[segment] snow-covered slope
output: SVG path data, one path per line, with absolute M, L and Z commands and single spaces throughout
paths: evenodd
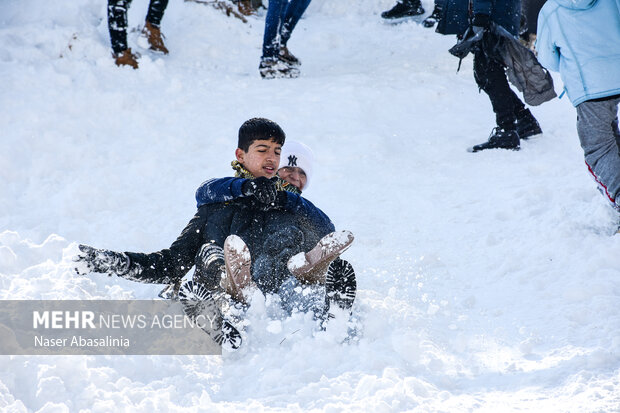
M 557 411 L 620 411 L 620 238 L 611 236 L 615 218 L 587 174 L 575 130 L 575 111 L 567 100 L 556 100 L 533 109 L 546 134 L 523 144 L 522 150 L 470 154 L 464 148 L 486 140 L 494 120 L 487 97 L 476 90 L 469 58 L 456 74 L 457 60 L 446 52 L 456 39 L 441 36 L 414 23 L 386 26 L 378 16 L 392 1 L 314 0 L 288 46 L 304 62 L 300 79 L 263 81 L 257 73 L 264 21 L 253 17 L 247 25 L 201 4 L 171 1 L 162 24 L 171 55 L 160 57 L 143 50 L 140 71 L 116 67 L 111 60 L 103 0 L 3 0 L 0 9 L 0 299 L 153 298 L 160 289 L 100 275 L 77 277 L 69 270 L 77 242 L 114 250 L 153 251 L 169 246 L 195 211 L 194 190 L 205 178 L 229 175 L 239 125 L 253 115 L 277 120 L 291 138 L 310 144 L 317 158 L 312 188 L 305 195 L 330 216 L 338 228 L 353 230 L 357 240 L 344 256 L 356 267 L 359 291 L 355 310 L 360 319 L 360 342 L 342 346 L 337 326 L 313 337 L 311 321 L 300 316 L 277 322 L 266 317 L 266 304 L 258 298 L 249 313 L 250 328 L 241 351 L 219 357 L 178 356 L 88 357 L 0 356 L 0 408 L 4 411 L 179 411 L 189 408 L 208 411 Z M 142 24 L 148 1 L 134 0 L 128 17 L 132 29 Z M 137 50 L 135 30 L 128 39 Z

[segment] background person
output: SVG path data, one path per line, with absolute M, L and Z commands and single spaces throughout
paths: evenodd
M 117 66 L 126 65 L 138 69 L 138 55 L 134 54 L 128 46 L 127 41 L 127 12 L 132 0 L 108 0 L 108 26 L 115 62 Z M 151 0 L 149 6 L 142 35 L 146 37 L 150 50 L 168 55 L 169 50 L 165 47 L 160 29 L 161 20 L 169 0 Z
M 588 170 L 594 178 L 605 197 L 620 212 L 620 132 L 618 124 L 618 107 L 620 100 L 620 0 L 548 0 L 541 10 L 538 19 L 538 31 L 536 45 L 539 61 L 548 69 L 560 72 L 568 96 L 577 111 L 577 130 Z

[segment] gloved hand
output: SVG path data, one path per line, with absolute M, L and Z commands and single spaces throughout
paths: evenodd
M 281 209 L 285 207 L 288 201 L 288 198 L 287 191 L 278 191 L 277 194 L 276 198 L 273 203 L 274 208 L 279 208 Z M 620 197 L 617 198 L 620 199 Z
M 85 275 L 91 272 L 106 273 L 109 275 L 117 274 L 118 275 L 123 275 L 129 270 L 130 262 L 129 258 L 126 254 L 108 250 L 98 249 L 85 245 L 80 244 L 79 248 L 81 252 L 76 255 L 73 260 L 77 264 L 75 270 L 78 275 Z
M 482 14 L 478 13 L 480 14 L 475 14 L 471 22 L 474 33 L 477 34 L 489 28 L 491 21 L 490 16 L 486 14 Z
M 241 191 L 244 196 L 254 196 L 261 204 L 268 205 L 274 202 L 276 198 L 277 192 L 275 183 L 277 178 L 269 179 L 265 177 L 260 177 L 250 180 L 248 180 L 242 184 Z
M 486 14 L 475 14 L 470 25 L 462 36 L 458 36 L 459 39 L 456 45 L 449 49 L 450 53 L 462 60 L 464 58 L 471 52 L 475 52 L 483 38 L 485 33 L 489 27 L 491 22 L 490 16 Z M 457 72 L 460 68 L 460 62 L 458 67 Z

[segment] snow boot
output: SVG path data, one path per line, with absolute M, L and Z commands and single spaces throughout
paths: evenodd
M 285 62 L 292 66 L 299 66 L 301 65 L 301 61 L 288 50 L 287 46 L 281 46 L 280 48 L 279 55 L 280 59 Z
M 262 58 L 259 66 L 259 70 L 261 77 L 265 79 L 284 78 L 295 78 L 299 77 L 300 73 L 299 69 L 293 66 L 278 58 Z
M 431 14 L 422 21 L 422 23 L 423 27 L 428 28 L 432 28 L 441 18 L 442 9 L 436 5 L 435 6 Z
M 124 66 L 122 65 L 130 66 L 134 69 L 138 69 L 138 63 L 137 58 L 138 60 L 139 55 L 132 53 L 131 48 L 126 48 L 123 52 L 113 55 L 115 59 L 116 66 Z
M 420 0 L 399 0 L 393 8 L 389 10 L 382 13 L 381 16 L 382 18 L 391 23 L 399 23 L 417 16 L 421 15 L 425 13 L 425 11 L 422 6 Z
M 243 293 L 243 289 L 254 285 L 251 276 L 251 254 L 245 242 L 238 235 L 229 235 L 224 242 L 224 257 L 226 273 L 226 277 L 222 280 L 221 287 L 232 297 L 241 303 L 245 303 L 246 299 Z
M 499 127 L 495 127 L 492 132 L 487 142 L 477 145 L 476 145 L 469 149 L 470 152 L 478 152 L 483 150 L 499 148 L 503 149 L 520 150 L 520 142 L 518 133 L 514 130 L 507 129 L 503 129 Z
M 341 309 L 351 309 L 356 295 L 356 279 L 354 269 L 350 263 L 338 257 L 330 264 L 327 272 L 325 284 L 326 296 L 326 308 L 330 309 L 334 303 Z
M 287 263 L 287 267 L 291 273 L 298 279 L 308 282 L 324 281 L 325 273 L 330 263 L 350 246 L 354 239 L 353 235 L 350 231 L 342 230 L 344 231 L 333 232 L 322 238 L 313 249 L 306 253 L 301 252 L 291 257 Z
M 517 115 L 516 124 L 516 130 L 518 134 L 520 139 L 526 139 L 534 137 L 543 133 L 538 122 L 535 118 L 531 113 L 529 109 L 525 109 Z
M 218 345 L 228 347 L 233 350 L 238 349 L 242 343 L 242 337 L 238 330 L 228 321 L 223 318 L 219 309 L 217 300 L 209 290 L 202 284 L 192 281 L 188 281 L 183 283 L 179 291 L 179 297 L 185 313 L 190 319 L 194 320 L 200 315 L 204 315 L 209 320 L 213 319 L 213 315 L 217 315 L 214 320 L 214 323 L 210 326 L 202 326 L 202 330 L 206 332 Z
M 165 47 L 160 29 L 160 28 L 146 21 L 144 27 L 142 31 L 142 35 L 147 39 L 149 45 L 149 49 L 153 51 L 158 52 L 165 54 L 169 53 L 168 49 Z
M 196 269 L 193 278 L 195 281 L 199 282 L 212 289 L 219 288 L 223 279 L 226 275 L 224 254 L 223 248 L 213 242 L 208 242 L 202 246 L 196 257 L 195 266 L 196 264 Z

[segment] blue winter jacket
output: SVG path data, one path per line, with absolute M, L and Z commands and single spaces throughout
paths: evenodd
M 204 205 L 227 202 L 244 196 L 241 189 L 242 185 L 247 179 L 231 177 L 225 178 L 216 178 L 205 181 L 196 191 L 196 199 L 198 208 Z M 309 220 L 310 223 L 318 228 L 325 228 L 332 232 L 336 229 L 335 228 L 329 217 L 313 204 L 304 198 L 296 194 L 284 191 L 286 195 L 287 199 L 286 203 L 283 208 L 286 211 L 300 215 Z
M 620 0 L 548 0 L 541 10 L 538 19 L 538 29 L 536 47 L 540 63 L 548 69 L 560 72 L 568 96 L 574 106 L 588 100 L 607 97 L 620 94 Z
M 521 0 L 472 0 L 471 14 L 468 0 L 445 0 L 441 19 L 438 23 L 436 31 L 442 34 L 455 34 L 460 35 L 464 34 L 470 23 L 470 18 L 477 14 L 485 14 L 490 16 L 492 21 L 503 27 L 509 32 L 514 35 L 518 35 L 520 25 L 521 7 Z

